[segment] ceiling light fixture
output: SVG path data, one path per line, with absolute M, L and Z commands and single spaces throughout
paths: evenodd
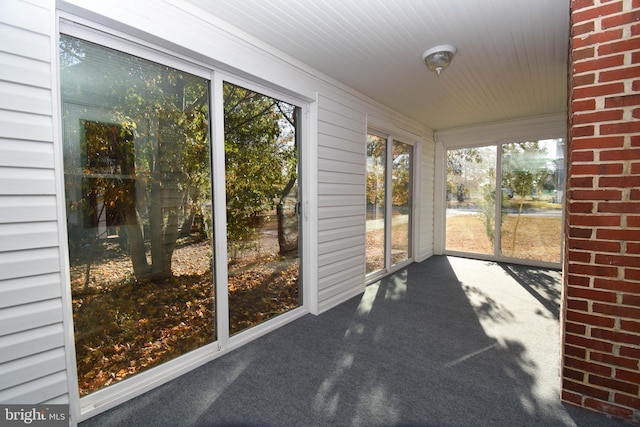
M 457 50 L 453 45 L 440 45 L 426 50 L 422 55 L 422 59 L 429 69 L 429 70 L 434 71 L 439 77 L 443 69 L 447 68 L 451 62 Z

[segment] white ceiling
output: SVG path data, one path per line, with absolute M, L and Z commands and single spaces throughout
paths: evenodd
M 187 0 L 192 4 L 201 8 L 267 44 L 379 102 L 436 130 L 535 116 L 564 113 L 567 105 L 567 62 L 569 27 L 569 0 L 241 0 Z M 452 44 L 459 49 L 451 65 L 439 78 L 427 69 L 420 57 L 424 50 L 440 44 Z

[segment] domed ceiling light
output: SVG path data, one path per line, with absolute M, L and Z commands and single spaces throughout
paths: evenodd
M 443 70 L 449 66 L 457 50 L 453 45 L 440 45 L 426 50 L 422 55 L 422 59 L 430 70 L 435 72 L 439 76 Z

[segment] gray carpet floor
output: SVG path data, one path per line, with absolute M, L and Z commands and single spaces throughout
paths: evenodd
M 80 426 L 388 426 L 623 426 L 627 424 L 560 403 L 560 352 L 559 307 L 561 291 L 561 275 L 558 271 L 442 256 L 437 256 L 407 268 L 367 287 L 365 293 L 319 316 L 308 315 L 143 395 L 85 421 Z

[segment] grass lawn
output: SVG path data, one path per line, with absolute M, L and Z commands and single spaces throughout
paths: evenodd
M 562 231 L 562 217 L 555 217 L 535 216 L 531 215 L 521 216 L 518 226 L 515 244 L 513 246 L 513 236 L 517 215 L 508 215 L 502 226 L 501 245 L 502 255 L 517 258 L 556 262 L 560 262 Z M 446 221 L 446 249 L 464 252 L 492 255 L 493 250 L 492 244 L 486 234 L 483 222 L 476 214 L 448 217 Z

